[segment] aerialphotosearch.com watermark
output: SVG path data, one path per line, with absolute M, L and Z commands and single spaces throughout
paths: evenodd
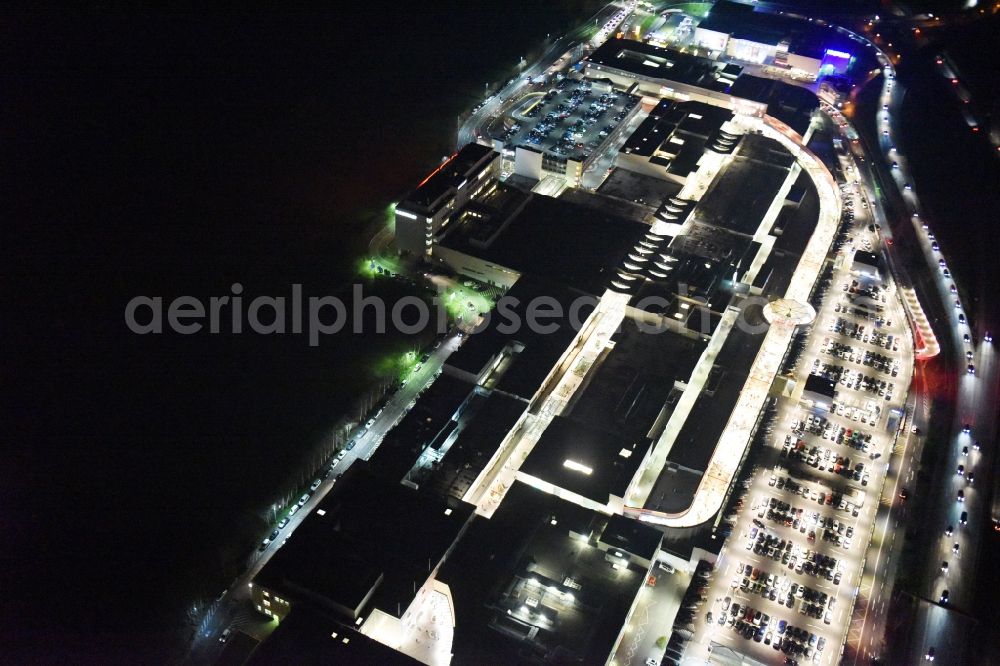
M 212 334 L 306 335 L 310 346 L 318 346 L 323 338 L 347 331 L 357 334 L 385 334 L 389 326 L 403 334 L 417 334 L 434 325 L 437 334 L 445 334 L 453 328 L 456 319 L 449 311 L 446 300 L 437 295 L 428 300 L 414 295 L 404 296 L 390 302 L 378 295 L 365 295 L 363 284 L 353 284 L 349 301 L 337 296 L 304 296 L 301 284 L 292 284 L 290 296 L 259 295 L 251 299 L 243 294 L 245 288 L 239 283 L 233 283 L 229 294 L 205 299 L 193 296 L 179 296 L 167 302 L 160 296 L 137 296 L 128 301 L 123 313 L 129 331 L 139 335 L 162 334 L 166 331 L 181 335 Z M 534 334 L 552 334 L 566 325 L 579 332 L 601 300 L 591 295 L 581 295 L 568 302 L 546 295 L 536 296 L 525 302 L 515 296 L 505 295 L 498 298 L 494 308 L 488 312 L 467 311 L 461 315 L 464 330 L 471 335 L 486 330 L 495 317 L 497 332 L 506 335 L 516 334 L 525 327 Z M 690 331 L 708 336 L 714 328 L 711 314 L 700 297 L 686 297 L 683 311 L 694 310 L 683 322 L 670 322 L 667 314 L 672 301 L 658 296 L 646 296 L 633 303 L 634 322 L 640 332 L 656 334 L 684 326 Z M 769 325 L 760 316 L 748 317 L 749 304 L 766 305 L 766 297 L 749 295 L 742 299 L 740 313 L 735 325 L 750 333 L 763 333 Z M 686 296 L 686 285 L 680 285 L 679 295 Z

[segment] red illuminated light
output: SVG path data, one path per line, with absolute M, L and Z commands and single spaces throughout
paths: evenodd
M 455 153 L 428 175 L 425 179 L 421 181 L 417 187 L 417 190 L 430 180 L 433 176 L 439 172 L 453 160 L 457 155 L 457 153 Z

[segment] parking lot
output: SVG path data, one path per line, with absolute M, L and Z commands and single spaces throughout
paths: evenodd
M 871 535 L 897 423 L 912 373 L 912 348 L 894 286 L 887 275 L 882 283 L 851 271 L 855 251 L 880 252 L 880 242 L 865 202 L 846 173 L 842 188 L 845 203 L 842 232 L 835 244 L 835 269 L 823 278 L 824 297 L 795 363 L 794 378 L 800 388 L 809 374 L 822 375 L 834 383 L 833 405 L 828 411 L 801 400 L 801 388 L 778 400 L 775 416 L 763 425 L 767 444 L 734 512 L 724 518 L 721 529 L 730 533 L 706 596 L 709 602 L 696 621 L 690 656 L 742 653 L 765 663 L 784 663 L 787 657 L 803 663 L 833 664 L 839 662 Z
M 640 98 L 620 92 L 596 92 L 590 82 L 577 82 L 564 77 L 547 92 L 528 96 L 511 113 L 513 124 L 499 137 L 508 146 L 530 146 L 563 159 L 569 158 L 583 161 L 599 150 L 602 144 L 611 136 L 633 108 L 639 103 Z

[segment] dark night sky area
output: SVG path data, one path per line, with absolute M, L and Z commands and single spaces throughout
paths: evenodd
M 312 350 L 301 337 L 134 337 L 124 327 L 123 306 L 134 295 L 222 295 L 237 281 L 251 294 L 288 295 L 292 282 L 304 283 L 306 294 L 331 294 L 348 282 L 369 235 L 369 220 L 452 150 L 456 115 L 471 105 L 486 81 L 508 76 L 518 58 L 594 3 L 564 2 L 542 8 L 453 2 L 393 4 L 354 12 L 147 14 L 113 11 L 8 14 L 0 22 L 2 60 L 3 246 L 5 443 L 2 519 L 5 611 L 13 616 L 1 625 L 13 654 L 89 654 L 111 659 L 162 661 L 193 592 L 206 587 L 213 596 L 229 583 L 222 564 L 242 557 L 233 537 L 256 525 L 256 511 L 287 478 L 306 449 L 372 378 L 373 358 L 396 349 L 404 341 L 346 336 Z

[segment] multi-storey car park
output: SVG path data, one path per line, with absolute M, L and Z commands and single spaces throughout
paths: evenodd
M 426 274 L 455 276 L 505 293 L 507 313 L 470 311 L 432 362 L 440 363 L 393 426 L 363 443 L 359 460 L 322 486 L 290 538 L 275 546 L 248 587 L 255 610 L 274 621 L 248 632 L 263 640 L 256 662 L 321 653 L 332 640 L 345 656 L 430 664 L 505 662 L 517 659 L 626 664 L 663 661 L 803 658 L 836 664 L 849 637 L 855 596 L 865 585 L 877 508 L 896 433 L 908 423 L 904 407 L 913 361 L 913 343 L 897 288 L 878 253 L 880 241 L 843 172 L 805 147 L 822 123 L 815 94 L 787 83 L 742 72 L 739 66 L 624 39 L 610 39 L 575 68 L 568 59 L 548 91 L 526 88 L 490 137 L 463 147 L 395 207 L 398 248 Z M 544 299 L 546 330 L 525 324 Z M 554 127 L 532 134 L 526 123 L 536 118 Z M 560 121 L 569 121 L 559 140 L 548 139 Z

